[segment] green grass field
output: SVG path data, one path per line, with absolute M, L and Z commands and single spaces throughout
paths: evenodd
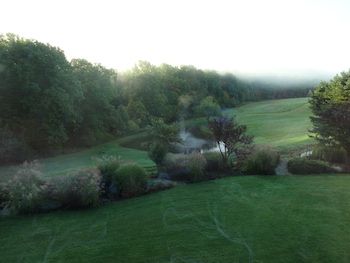
M 62 211 L 45 214 L 0 218 L 0 262 L 151 262 L 228 262 L 328 262 L 350 262 L 350 211 L 349 207 L 350 193 L 350 176 L 338 176 L 233 177 L 196 184 L 179 186 L 173 189 L 149 195 L 110 204 L 96 209 L 76 211 Z
M 124 161 L 131 161 L 136 162 L 147 169 L 153 169 L 155 166 L 154 162 L 149 159 L 147 152 L 129 148 L 121 147 L 117 141 L 107 143 L 82 151 L 74 153 L 61 155 L 50 158 L 43 159 L 39 160 L 42 167 L 43 174 L 46 176 L 55 176 L 70 173 L 83 168 L 87 168 L 96 166 L 96 158 L 106 155 L 111 155 L 120 157 Z M 14 166 L 7 166 L 3 167 L 0 167 L 0 174 L 3 179 L 8 178 L 13 172 L 17 168 Z
M 255 142 L 258 144 L 268 144 L 281 149 L 289 149 L 312 143 L 312 139 L 308 135 L 308 131 L 311 127 L 311 123 L 309 117 L 311 114 L 308 104 L 308 98 L 298 98 L 296 99 L 288 99 L 268 101 L 253 103 L 245 105 L 236 109 L 226 111 L 225 114 L 231 115 L 236 114 L 238 122 L 246 124 L 249 132 L 255 136 Z
M 240 124 L 247 125 L 248 132 L 255 137 L 254 142 L 257 144 L 264 144 L 273 146 L 282 151 L 287 151 L 303 147 L 312 143 L 313 141 L 308 135 L 308 131 L 311 127 L 311 123 L 309 117 L 311 114 L 308 104 L 308 98 L 296 98 L 294 99 L 289 99 L 273 100 L 249 103 L 240 107 L 226 110 L 223 111 L 224 115 L 231 116 L 235 115 Z M 187 126 L 200 125 L 206 125 L 207 121 L 203 118 L 187 121 Z

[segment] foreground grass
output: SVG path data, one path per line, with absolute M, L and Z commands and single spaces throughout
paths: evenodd
M 96 166 L 96 158 L 101 157 L 104 155 L 111 155 L 119 157 L 124 161 L 132 161 L 137 163 L 146 168 L 150 168 L 155 166 L 154 162 L 149 159 L 147 152 L 135 149 L 128 148 L 122 147 L 118 144 L 118 141 L 114 141 L 112 142 L 106 143 L 86 150 L 74 153 L 68 154 L 59 155 L 51 158 L 41 159 L 40 162 L 42 166 L 42 170 L 45 176 L 53 176 L 67 174 L 83 168 L 87 168 Z M 16 168 L 16 166 L 5 166 L 0 168 L 0 180 L 9 177 L 13 172 Z
M 180 186 L 170 190 L 110 204 L 97 209 L 78 211 L 64 211 L 46 214 L 0 219 L 0 262 L 169 262 L 338 262 L 350 262 L 350 207 L 348 201 L 350 197 L 350 176 L 337 176 L 263 177 L 234 177 L 197 184 Z

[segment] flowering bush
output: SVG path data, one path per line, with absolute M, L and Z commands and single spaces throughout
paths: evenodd
M 61 204 L 65 208 L 80 208 L 93 207 L 99 205 L 99 199 L 101 192 L 101 176 L 99 171 L 95 169 L 90 169 L 88 170 L 82 170 L 70 175 L 62 177 L 58 177 L 51 180 L 50 184 L 53 188 L 53 198 Z
M 38 210 L 40 204 L 42 200 L 46 185 L 42 178 L 42 174 L 40 170 L 39 162 L 35 161 L 30 163 L 26 162 L 22 165 L 19 168 L 15 174 L 6 184 L 2 192 L 6 191 L 7 201 L 5 201 L 5 205 L 13 212 L 17 212 L 22 213 L 32 212 Z

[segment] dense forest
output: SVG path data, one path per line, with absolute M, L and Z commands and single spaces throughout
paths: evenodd
M 220 74 L 214 71 L 204 71 L 191 66 L 178 67 L 165 64 L 158 66 L 145 62 L 140 62 L 132 69 L 122 74 L 98 64 L 93 64 L 83 59 L 75 59 L 68 61 L 63 51 L 50 45 L 8 34 L 0 37 L 0 159 L 2 163 L 21 161 L 29 156 L 51 154 L 63 149 L 93 145 L 126 133 L 145 128 L 154 120 L 161 119 L 166 123 L 176 122 L 180 119 L 206 115 L 208 110 L 233 107 L 245 102 L 267 99 L 299 97 L 306 96 L 312 86 L 302 86 L 280 89 L 250 83 L 242 80 L 231 74 Z

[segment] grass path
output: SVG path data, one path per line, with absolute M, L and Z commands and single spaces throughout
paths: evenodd
M 350 176 L 335 176 L 233 177 L 202 183 L 182 186 L 162 192 L 114 203 L 95 209 L 69 212 L 63 211 L 45 214 L 0 219 L 0 262 L 117 262 L 121 263 L 168 262 L 286 262 L 334 262 L 338 263 L 350 261 L 350 204 Z

